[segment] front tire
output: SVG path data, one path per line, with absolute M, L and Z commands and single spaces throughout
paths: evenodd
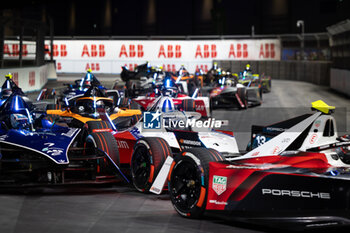
M 155 137 L 149 137 L 147 138 L 142 138 L 138 140 L 134 147 L 134 150 L 131 161 L 131 172 L 133 184 L 136 189 L 141 192 L 146 193 L 148 192 L 152 185 L 159 172 L 167 157 L 168 156 L 173 156 L 169 145 L 164 139 Z
M 183 152 L 181 157 L 171 167 L 169 184 L 168 184 L 171 201 L 176 211 L 182 216 L 190 218 L 199 218 L 204 214 L 208 192 L 209 174 L 209 162 L 216 161 L 223 161 L 224 159 L 220 153 L 213 149 L 199 148 L 192 148 Z

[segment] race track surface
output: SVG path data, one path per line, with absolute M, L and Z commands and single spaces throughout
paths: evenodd
M 210 218 L 202 220 L 191 220 L 180 217 L 174 210 L 166 193 L 159 196 L 139 194 L 130 186 L 121 184 L 112 186 L 105 186 L 66 188 L 57 188 L 53 189 L 43 188 L 32 190 L 8 191 L 0 191 L 0 232 L 27 233 L 57 233 L 118 232 L 138 233 L 143 232 L 183 232 L 237 232 L 241 233 L 250 232 L 259 232 L 272 231 L 268 229 Z M 251 108 L 245 111 L 221 109 L 213 111 L 213 115 L 216 119 L 229 120 L 229 124 L 226 129 L 234 130 L 240 149 L 244 150 L 249 140 L 250 134 L 250 128 L 252 124 L 269 124 L 308 112 L 310 112 L 310 102 L 321 99 L 330 105 L 336 106 L 338 131 L 349 132 L 350 106 L 350 100 L 341 95 L 333 92 L 328 88 L 302 82 L 285 81 L 273 80 L 272 93 L 264 94 L 262 106 Z M 48 82 L 49 87 L 60 87 L 63 82 Z M 109 81 L 102 81 L 108 88 L 113 84 Z

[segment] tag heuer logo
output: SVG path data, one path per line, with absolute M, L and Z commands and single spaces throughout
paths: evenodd
M 215 176 L 214 174 L 213 179 L 213 183 L 212 187 L 215 192 L 219 195 L 221 195 L 225 190 L 226 192 L 227 182 L 227 177 L 219 176 Z

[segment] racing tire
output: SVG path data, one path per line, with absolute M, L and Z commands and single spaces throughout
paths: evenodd
M 120 163 L 120 160 L 118 147 L 117 142 L 113 135 L 109 132 L 95 132 L 97 133 L 92 133 L 87 136 L 85 140 L 84 147 L 85 148 L 92 147 L 96 149 L 98 149 L 105 152 L 114 163 L 119 167 Z M 114 166 L 108 158 L 103 158 L 98 161 L 99 168 L 97 169 L 98 173 L 108 174 L 109 173 L 113 173 L 114 169 Z
M 264 92 L 262 84 L 259 85 L 259 90 L 260 104 L 262 104 L 263 98 L 263 92 Z
M 126 83 L 126 95 L 127 93 L 126 97 L 133 98 L 135 95 L 135 91 L 136 85 L 133 81 L 129 80 Z
M 121 97 L 120 99 L 119 106 L 117 107 L 121 108 L 125 108 L 130 109 L 130 99 L 126 97 Z
M 224 159 L 222 155 L 214 149 L 200 148 L 190 148 L 181 153 L 182 156 L 172 163 L 169 174 L 168 187 L 171 201 L 175 209 L 181 216 L 189 218 L 200 218 L 205 211 L 207 196 L 208 196 L 209 178 L 209 163 L 215 161 L 223 161 Z
M 191 96 L 193 95 L 197 87 L 196 83 L 192 80 L 192 82 L 191 80 L 188 84 L 188 95 Z
M 244 106 L 245 107 L 241 107 L 240 102 L 239 105 L 240 107 L 238 108 L 243 109 L 247 109 L 248 107 L 247 91 L 246 88 L 237 88 L 237 93 L 240 99 Z
M 103 130 L 107 131 L 107 129 L 112 129 L 112 127 L 110 123 L 106 121 L 88 121 L 84 126 L 85 129 L 88 133 L 89 134 L 93 133 L 95 131 L 103 131 Z M 108 133 L 110 133 L 109 131 Z
M 271 92 L 272 84 L 271 78 L 270 80 L 269 78 L 267 89 L 266 87 L 266 92 Z
M 55 89 L 50 88 L 46 89 L 46 90 L 42 98 L 43 99 L 51 99 L 55 97 L 56 96 L 56 92 L 53 90 Z M 55 92 L 54 93 L 54 94 L 51 93 Z
M 195 101 L 192 99 L 183 99 L 182 102 L 182 109 L 183 111 L 187 111 L 194 112 L 195 110 Z
M 47 114 L 44 119 L 45 119 L 51 122 L 52 123 L 56 121 L 60 118 L 60 116 L 55 114 Z
M 135 145 L 131 160 L 131 174 L 134 187 L 139 191 L 144 193 L 148 193 L 161 168 L 165 161 L 168 156 L 172 156 L 172 152 L 170 147 L 164 139 L 156 137 L 148 137 L 139 139 Z

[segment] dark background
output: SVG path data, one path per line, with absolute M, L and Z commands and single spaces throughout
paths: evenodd
M 326 27 L 350 17 L 350 0 L 246 0 L 242 1 L 224 0 L 101 0 L 92 2 L 79 0 L 62 1 L 54 0 L 43 0 L 23 1 L 14 0 L 1 3 L 2 17 L 38 20 L 47 24 L 51 18 L 54 24 L 54 36 L 104 36 L 133 35 L 137 36 L 144 35 L 235 35 L 250 34 L 254 24 L 255 34 L 273 34 L 300 33 L 300 28 L 296 27 L 296 20 L 305 20 L 305 33 L 326 32 Z M 17 32 L 10 27 L 4 31 L 6 36 L 16 35 Z

